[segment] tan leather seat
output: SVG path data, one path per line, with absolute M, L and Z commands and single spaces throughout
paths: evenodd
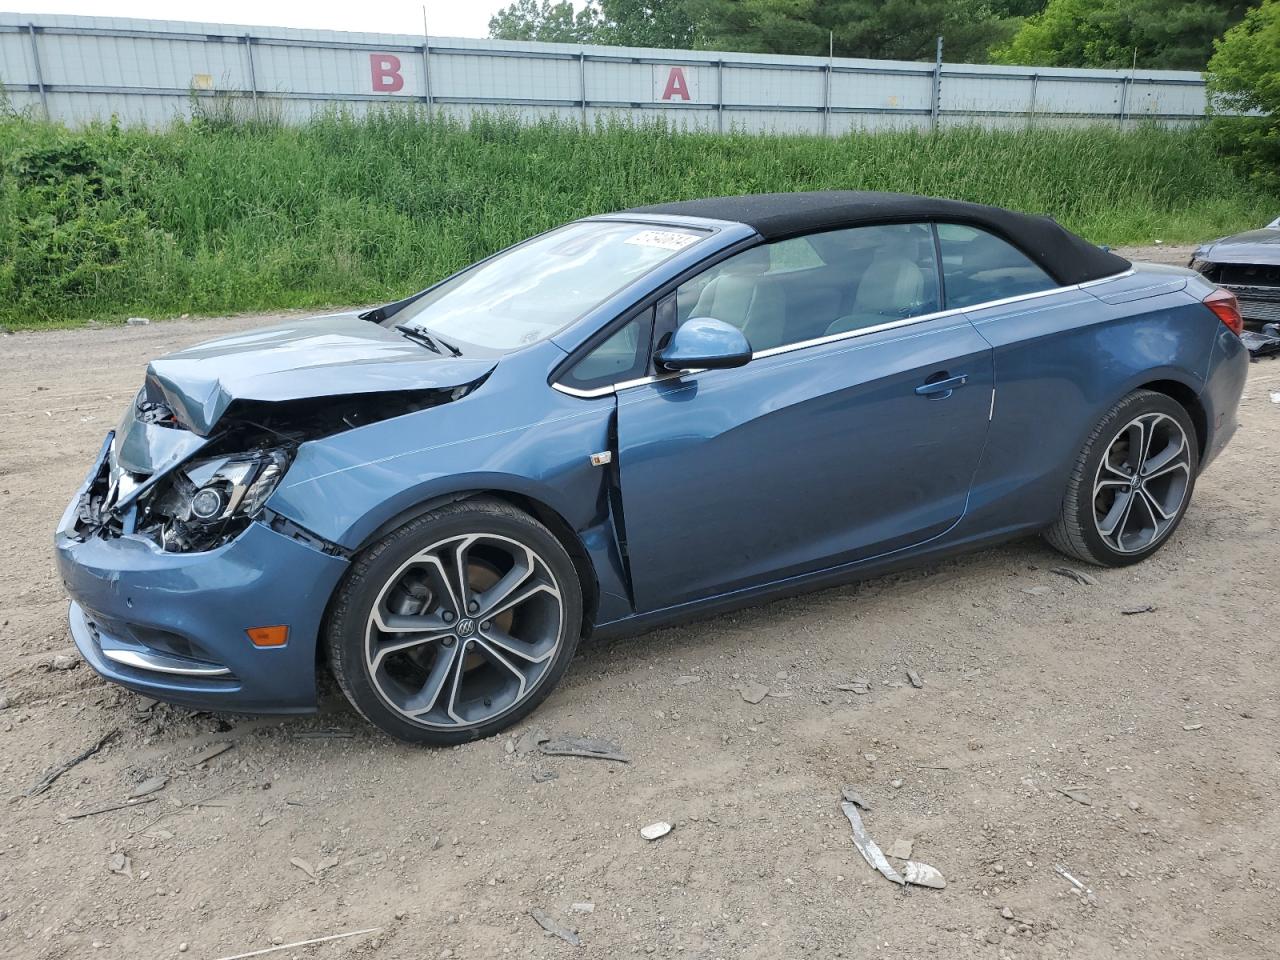
M 781 345 L 785 335 L 785 301 L 782 291 L 775 280 L 759 274 L 724 273 L 712 280 L 702 291 L 691 315 L 717 319 L 737 327 L 747 339 L 753 350 L 767 349 Z
M 875 256 L 859 283 L 850 313 L 834 321 L 827 329 L 828 334 L 840 333 L 888 322 L 910 314 L 908 308 L 924 302 L 925 275 L 913 258 L 899 254 L 892 253 Z

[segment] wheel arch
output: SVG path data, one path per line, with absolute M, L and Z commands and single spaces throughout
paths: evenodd
M 584 635 L 591 635 L 599 605 L 600 593 L 598 578 L 583 541 L 571 524 L 555 509 L 543 501 L 529 495 L 501 489 L 470 489 L 430 497 L 403 510 L 389 518 L 367 534 L 352 552 L 359 553 L 392 531 L 415 519 L 450 503 L 483 498 L 503 502 L 532 516 L 546 527 L 559 542 L 568 554 L 578 576 L 583 596 L 583 623 Z
M 1199 398 L 1197 391 L 1182 381 L 1170 379 L 1160 379 L 1141 384 L 1136 389 L 1143 389 L 1167 396 L 1185 409 L 1191 419 L 1196 432 L 1199 460 L 1203 460 L 1208 440 L 1209 426 L 1207 413 Z

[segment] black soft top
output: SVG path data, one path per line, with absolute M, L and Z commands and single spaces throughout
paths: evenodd
M 744 195 L 683 201 L 635 208 L 626 212 L 697 217 L 744 223 L 770 241 L 834 229 L 881 223 L 936 221 L 961 223 L 983 228 L 1012 242 L 1061 284 L 1068 285 L 1111 276 L 1129 268 L 1130 262 L 1074 235 L 1048 217 L 1027 215 L 995 207 L 948 199 L 880 192 L 832 191 Z

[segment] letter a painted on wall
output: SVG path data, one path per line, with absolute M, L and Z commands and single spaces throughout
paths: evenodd
M 659 99 L 663 101 L 674 101 L 678 100 L 688 102 L 694 100 L 695 96 L 683 67 L 677 66 L 671 66 L 668 72 Z M 660 68 L 655 68 L 656 74 Z M 655 80 L 659 78 L 655 75 Z
M 390 54 L 371 54 L 370 59 L 372 83 L 372 90 L 377 93 L 396 93 L 404 88 L 404 79 L 401 73 L 401 61 L 397 56 Z

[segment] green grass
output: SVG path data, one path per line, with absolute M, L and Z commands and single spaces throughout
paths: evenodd
M 522 126 L 508 119 L 479 119 L 468 127 L 405 113 L 386 113 L 359 120 L 334 115 L 299 127 L 194 121 L 157 132 L 103 125 L 77 131 L 21 118 L 0 119 L 0 322 L 12 328 L 115 321 L 132 314 L 156 316 L 369 302 L 401 296 L 519 238 L 583 215 L 663 200 L 756 191 L 823 189 L 883 189 L 954 197 L 1051 215 L 1098 243 L 1195 241 L 1255 225 L 1277 201 L 1231 172 L 1203 132 L 1080 130 L 1005 132 L 958 129 L 935 135 L 903 132 L 820 137 L 686 134 L 655 126 L 609 126 L 586 132 L 565 123 Z

